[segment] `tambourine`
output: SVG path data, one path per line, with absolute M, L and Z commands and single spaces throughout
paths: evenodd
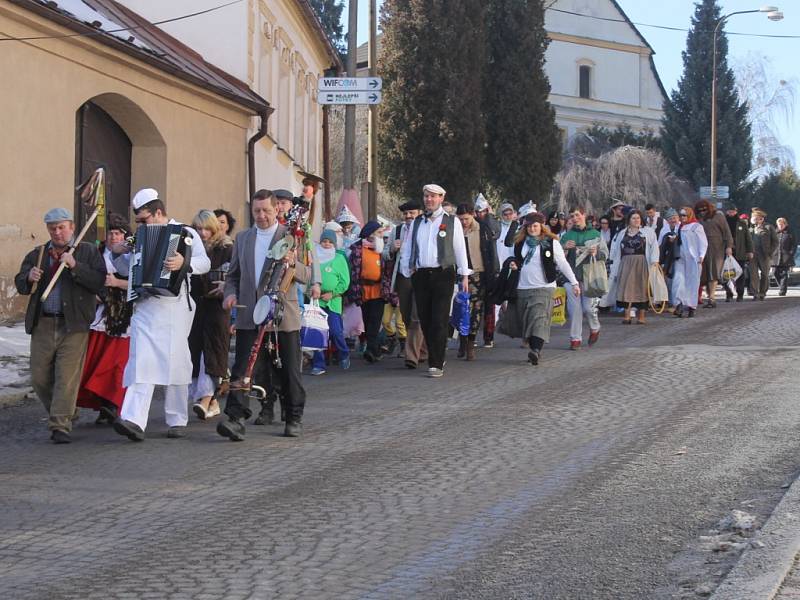
M 254 323 L 257 325 L 272 322 L 276 325 L 280 323 L 283 312 L 283 307 L 277 295 L 269 294 L 261 297 L 254 308 L 253 315 Z

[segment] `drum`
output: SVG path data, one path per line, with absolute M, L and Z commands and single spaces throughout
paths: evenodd
M 282 317 L 283 309 L 282 305 L 276 294 L 268 294 L 261 297 L 256 304 L 253 314 L 254 324 L 260 325 L 272 322 L 277 326 L 279 325 Z

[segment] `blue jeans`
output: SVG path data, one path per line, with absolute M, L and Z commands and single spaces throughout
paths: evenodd
M 346 343 L 343 333 L 343 323 L 341 314 L 336 313 L 331 311 L 327 308 L 323 308 L 328 316 L 327 320 L 329 328 L 329 337 L 338 352 L 340 362 L 349 356 L 349 349 Z M 315 351 L 313 357 L 312 368 L 325 369 L 325 358 L 324 351 Z

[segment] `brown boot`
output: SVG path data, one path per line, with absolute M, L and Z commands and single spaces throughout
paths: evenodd
M 637 312 L 637 324 L 641 324 L 642 325 L 646 324 L 645 318 L 646 310 L 644 309 L 638 309 Z
M 467 338 L 466 353 L 466 361 L 474 361 L 476 357 L 475 336 L 470 336 Z
M 468 341 L 468 336 L 459 335 L 459 349 L 457 354 L 457 358 L 463 358 L 466 356 Z
M 624 317 L 622 321 L 623 324 L 631 324 L 632 322 L 631 314 L 631 310 L 629 307 L 624 309 Z

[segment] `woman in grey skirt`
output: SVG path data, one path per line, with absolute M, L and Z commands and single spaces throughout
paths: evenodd
M 580 287 L 568 262 L 557 235 L 553 234 L 545 224 L 545 215 L 539 212 L 533 212 L 525 216 L 524 225 L 516 234 L 514 248 L 514 259 L 509 268 L 520 271 L 516 297 L 516 308 L 518 321 L 521 325 L 523 339 L 527 341 L 530 349 L 528 359 L 531 364 L 537 365 L 545 342 L 549 340 L 554 291 L 556 287 L 556 267 L 566 277 L 572 287 L 572 291 L 576 296 L 580 294 Z

